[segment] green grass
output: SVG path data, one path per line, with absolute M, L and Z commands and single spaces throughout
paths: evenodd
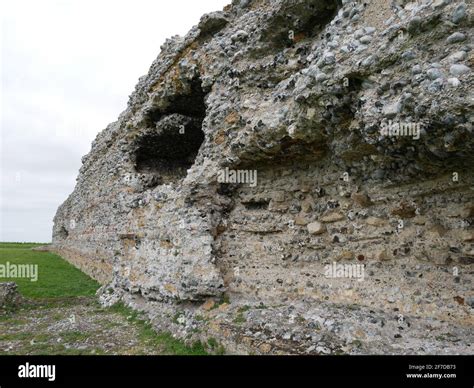
M 59 333 L 56 335 L 66 342 L 78 342 L 86 340 L 89 336 L 89 333 L 85 333 L 78 331 L 71 331 L 67 332 Z
M 190 355 L 194 356 L 201 355 L 206 355 L 207 353 L 202 343 L 196 341 L 192 346 L 188 346 L 181 341 L 176 339 L 169 333 L 162 333 L 158 334 L 152 327 L 150 323 L 142 318 L 140 313 L 127 307 L 122 303 L 118 303 L 109 308 L 111 311 L 122 314 L 124 316 L 131 322 L 135 324 L 139 329 L 141 339 L 149 344 L 162 349 L 163 354 L 182 355 Z
M 0 265 L 8 262 L 11 264 L 38 264 L 38 280 L 32 283 L 31 279 L 21 278 L 0 278 L 0 282 L 5 282 L 12 281 L 17 283 L 20 293 L 27 298 L 45 298 L 66 297 L 89 296 L 94 295 L 99 286 L 97 282 L 89 277 L 57 255 L 47 252 L 36 252 L 31 250 L 32 247 L 43 245 L 44 244 L 26 243 L 0 243 Z
M 246 305 L 244 305 L 238 309 L 238 312 L 233 321 L 235 323 L 240 325 L 245 323 L 247 321 L 244 315 L 245 312 L 250 310 L 250 306 Z
M 247 322 L 247 321 L 243 313 L 244 312 L 238 312 L 238 313 L 235 317 L 233 321 L 235 323 L 239 325 L 241 325 Z
M 225 349 L 222 344 L 221 346 L 216 339 L 211 337 L 211 338 L 208 339 L 207 343 L 210 349 L 217 355 L 224 355 L 225 353 Z

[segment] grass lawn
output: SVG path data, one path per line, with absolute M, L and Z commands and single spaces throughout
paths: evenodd
M 10 279 L 8 278 L 0 278 L 0 282 L 14 281 L 18 284 L 18 288 L 21 294 L 28 298 L 45 298 L 64 297 L 87 296 L 93 296 L 100 285 L 95 281 L 60 257 L 54 254 L 47 252 L 36 252 L 31 250 L 32 247 L 39 246 L 45 244 L 23 243 L 0 243 L 0 265 L 8 263 L 13 264 L 38 264 L 38 279 L 35 283 L 31 279 L 21 278 Z

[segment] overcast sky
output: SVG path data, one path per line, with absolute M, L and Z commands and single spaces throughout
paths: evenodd
M 51 242 L 52 220 L 57 208 L 73 190 L 81 161 L 81 157 L 89 152 L 91 143 L 99 131 L 115 120 L 126 107 L 126 103 L 140 76 L 145 75 L 165 39 L 177 34 L 185 35 L 192 26 L 197 24 L 202 14 L 222 9 L 231 0 L 68 0 L 0 0 L 1 36 L 0 69 L 1 73 L 0 114 L 1 125 L 0 144 L 1 155 L 0 222 L 0 241 L 24 241 Z

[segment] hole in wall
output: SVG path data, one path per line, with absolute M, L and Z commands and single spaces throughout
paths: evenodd
M 137 141 L 134 154 L 135 170 L 152 178 L 153 186 L 175 182 L 185 177 L 188 170 L 194 163 L 205 137 L 201 127 L 206 114 L 205 94 L 201 87 L 200 78 L 190 82 L 189 92 L 171 98 L 169 105 L 165 111 L 154 110 L 148 115 L 149 127 Z
M 157 132 L 147 134 L 139 139 L 135 156 L 137 172 L 154 175 L 158 178 L 157 182 L 162 184 L 181 179 L 186 176 L 187 170 L 193 165 L 201 145 L 204 140 L 204 134 L 201 128 L 202 121 L 179 115 L 173 115 L 163 118 L 158 124 L 159 128 Z
M 267 200 L 251 200 L 253 201 L 242 202 L 243 206 L 244 205 L 247 210 L 267 210 L 269 206 L 269 201 Z

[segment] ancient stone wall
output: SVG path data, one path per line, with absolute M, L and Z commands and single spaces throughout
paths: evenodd
M 473 3 L 444 0 L 396 1 L 240 0 L 218 12 L 207 14 L 186 36 L 169 39 L 147 75 L 141 78 L 123 114 L 98 135 L 82 166 L 74 192 L 59 209 L 54 222 L 53 241 L 55 250 L 105 285 L 105 295 L 115 294 L 134 307 L 147 312 L 158 330 L 171 330 L 176 336 L 191 339 L 215 338 L 231 353 L 468 353 L 473 337 L 474 174 L 473 99 Z

